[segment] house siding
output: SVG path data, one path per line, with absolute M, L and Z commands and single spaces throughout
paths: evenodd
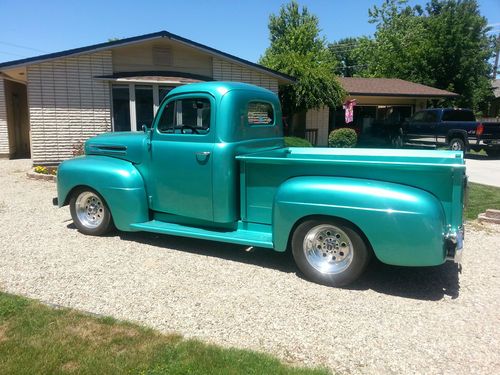
M 146 42 L 140 44 L 115 48 L 112 51 L 113 69 L 113 73 L 122 72 L 159 71 L 168 71 L 181 72 L 200 75 L 207 77 L 212 77 L 212 60 L 211 56 L 193 49 L 168 40 L 162 40 L 158 41 Z M 155 51 L 160 50 L 166 52 L 169 58 L 162 63 L 159 61 L 155 61 Z
M 31 128 L 31 137 L 32 159 L 35 164 L 54 163 L 70 157 L 76 145 L 80 142 L 99 133 L 111 130 L 111 105 L 109 83 L 93 79 L 96 76 L 112 74 L 112 59 L 111 50 L 96 53 L 64 58 L 29 66 L 27 70 L 29 111 Z
M 306 118 L 306 129 L 318 129 L 317 142 L 316 146 L 328 146 L 329 116 L 329 109 L 327 106 L 318 109 L 314 109 L 307 111 Z
M 247 83 L 257 85 L 268 89 L 278 94 L 278 80 L 262 73 L 249 69 L 237 64 L 219 59 L 220 58 L 213 58 L 213 79 L 219 81 L 234 81 Z
M 6 101 L 5 94 L 4 79 L 0 77 L 0 158 L 9 157 L 10 151 L 9 146 L 8 127 L 7 118 Z

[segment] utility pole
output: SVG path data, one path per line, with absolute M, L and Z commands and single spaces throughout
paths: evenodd
M 493 72 L 492 79 L 495 80 L 497 75 L 499 62 L 500 46 L 500 34 L 499 34 L 496 39 L 495 44 L 495 62 L 493 68 Z

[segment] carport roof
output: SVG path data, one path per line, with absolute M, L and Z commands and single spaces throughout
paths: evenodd
M 293 83 L 296 78 L 238 57 L 199 43 L 193 41 L 163 30 L 158 32 L 117 40 L 58 52 L 22 59 L 0 63 L 0 69 L 13 68 L 19 67 L 63 57 L 102 50 L 154 39 L 165 38 L 184 44 L 215 56 L 221 57 L 263 72 L 278 78 L 287 83 Z
M 340 77 L 339 80 L 342 86 L 351 96 L 355 95 L 364 96 L 376 96 L 411 97 L 434 98 L 457 97 L 458 94 L 448 91 L 435 88 L 428 86 L 399 79 L 391 78 L 369 78 L 347 77 Z

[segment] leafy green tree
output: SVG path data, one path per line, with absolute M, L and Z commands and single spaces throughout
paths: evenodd
M 340 104 L 345 94 L 334 75 L 335 61 L 327 48 L 325 38 L 320 35 L 319 22 L 317 17 L 309 12 L 305 6 L 301 8 L 295 0 L 283 5 L 277 15 L 273 14 L 269 18 L 270 45 L 266 50 L 259 63 L 270 68 L 297 78 L 296 84 L 280 87 L 280 98 L 282 102 L 284 111 L 288 116 L 310 109 L 325 106 L 335 106 Z
M 346 77 L 351 77 L 359 75 L 363 71 L 365 67 L 362 63 L 363 58 L 356 53 L 358 46 L 364 38 L 354 38 L 351 37 L 347 38 L 341 39 L 328 45 L 328 49 L 337 63 L 335 72 L 341 76 Z
M 373 39 L 365 38 L 360 41 L 353 55 L 359 59 L 359 64 L 364 66 L 360 74 L 366 76 L 400 78 L 456 92 L 461 95 L 451 103 L 443 103 L 473 108 L 477 111 L 484 109 L 491 94 L 491 85 L 489 81 L 491 67 L 488 61 L 492 55 L 492 41 L 488 36 L 487 20 L 481 14 L 476 0 L 430 0 L 424 8 L 418 6 L 410 7 L 405 0 L 387 0 L 379 7 L 375 6 L 369 10 L 370 22 L 375 23 L 377 28 Z

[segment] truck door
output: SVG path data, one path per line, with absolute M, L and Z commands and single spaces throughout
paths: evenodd
M 190 94 L 176 97 L 164 102 L 160 108 L 156 119 L 151 141 L 151 158 L 148 176 L 148 193 L 150 197 L 150 205 L 153 210 L 186 217 L 212 221 L 213 217 L 212 197 L 213 191 L 212 177 L 214 137 L 214 122 L 213 99 L 210 95 L 200 94 Z
M 422 111 L 416 113 L 412 119 L 410 119 L 407 129 L 407 138 L 409 142 L 424 144 L 435 144 L 436 140 L 436 135 L 437 113 L 433 111 Z

